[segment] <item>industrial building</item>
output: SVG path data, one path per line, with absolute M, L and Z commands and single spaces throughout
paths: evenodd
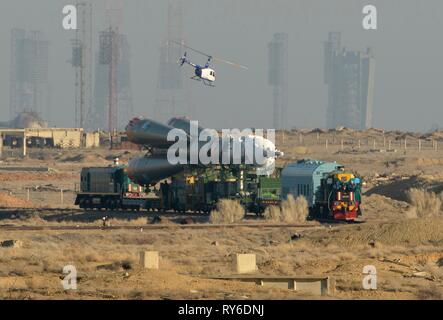
M 343 126 L 344 127 L 361 130 L 372 127 L 372 119 L 374 95 L 375 67 L 375 60 L 371 47 L 364 51 L 351 51 L 341 45 L 341 33 L 337 32 L 331 32 L 328 39 L 325 43 L 325 58 L 324 71 L 325 83 L 328 87 L 327 127 L 331 129 Z
M 13 29 L 11 32 L 11 56 L 10 79 L 10 104 L 9 111 L 10 120 L 23 111 L 36 112 L 43 116 L 44 119 L 50 120 L 50 103 L 48 76 L 48 63 L 49 43 L 45 38 L 42 32 L 36 31 L 27 31 L 20 29 Z
M 94 100 L 93 109 L 91 119 L 94 125 L 94 129 L 101 129 L 111 131 L 118 130 L 124 127 L 133 116 L 133 109 L 130 66 L 130 59 L 131 55 L 130 46 L 126 35 L 120 34 L 116 31 L 111 29 L 100 32 L 100 45 L 98 53 L 96 54 L 95 73 Z
M 92 111 L 93 63 L 93 10 L 92 3 L 86 2 L 76 4 L 79 24 L 75 32 L 75 38 L 71 40 L 72 46 L 72 53 L 71 64 L 75 71 L 75 126 L 83 128 L 94 129 L 92 121 L 88 121 L 89 117 L 88 117 Z
M 269 64 L 268 83 L 273 89 L 273 125 L 276 130 L 287 128 L 288 104 L 288 35 L 285 33 L 274 34 L 273 40 L 268 44 L 269 56 Z
M 79 148 L 91 148 L 100 146 L 99 132 L 85 133 L 83 129 L 79 128 L 42 128 L 4 129 L 0 128 L 0 157 L 3 156 L 4 147 L 8 147 L 10 150 L 19 149 L 22 156 L 26 156 L 28 148 L 36 147 L 37 148 L 58 148 L 62 149 Z

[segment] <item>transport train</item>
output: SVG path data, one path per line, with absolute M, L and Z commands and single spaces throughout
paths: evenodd
M 309 219 L 355 221 L 361 214 L 361 193 L 362 179 L 356 174 L 347 170 L 342 166 L 334 162 L 325 162 L 313 160 L 302 160 L 288 165 L 281 169 L 276 169 L 272 176 L 261 176 L 256 174 L 256 170 L 244 165 L 215 166 L 207 167 L 184 167 L 177 171 L 168 171 L 172 168 L 159 166 L 151 173 L 158 172 L 163 168 L 172 175 L 167 179 L 157 179 L 157 184 L 143 185 L 136 182 L 127 166 L 119 165 L 97 168 L 84 168 L 81 173 L 81 181 L 75 204 L 85 209 L 126 210 L 172 211 L 183 212 L 201 212 L 208 213 L 215 208 L 219 199 L 236 199 L 242 204 L 247 212 L 262 215 L 268 206 L 277 206 L 291 194 L 295 197 L 304 196 L 309 204 Z M 155 177 L 151 175 L 144 180 L 154 181 Z M 164 177 L 164 171 L 160 176 Z
M 268 205 L 280 205 L 280 181 L 278 177 L 270 177 L 258 176 L 252 171 L 248 170 L 242 166 L 231 167 L 187 168 L 167 179 L 160 181 L 155 185 L 142 185 L 135 182 L 128 173 L 128 166 L 111 166 L 111 167 L 89 168 L 83 168 L 81 174 L 80 190 L 77 194 L 75 204 L 84 209 L 100 209 L 113 210 L 120 209 L 139 210 L 143 209 L 152 210 L 187 212 L 204 212 L 208 213 L 215 208 L 219 199 L 236 199 L 240 201 L 248 212 L 262 214 Z

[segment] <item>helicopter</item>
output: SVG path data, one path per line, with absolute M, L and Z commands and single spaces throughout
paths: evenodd
M 204 84 L 208 86 L 215 87 L 216 74 L 215 70 L 211 66 L 213 61 L 225 63 L 235 67 L 245 69 L 247 70 L 248 68 L 242 65 L 233 62 L 218 58 L 216 58 L 201 51 L 192 48 L 176 41 L 171 41 L 174 43 L 187 49 L 207 57 L 208 59 L 205 65 L 201 66 L 192 62 L 188 59 L 187 52 L 183 53 L 185 54 L 176 62 L 182 67 L 185 63 L 191 66 L 195 69 L 195 75 L 190 79 L 198 81 L 203 81 Z

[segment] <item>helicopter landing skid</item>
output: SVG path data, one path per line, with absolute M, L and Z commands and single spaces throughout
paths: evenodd
M 202 78 L 197 76 L 194 76 L 189 79 L 197 81 L 201 82 L 199 81 L 203 81 L 203 82 L 206 86 L 215 87 L 215 85 L 213 85 L 210 81 L 203 79 Z
M 211 87 L 215 87 L 215 85 L 214 85 L 210 82 L 206 80 L 203 79 L 203 83 L 207 86 Z

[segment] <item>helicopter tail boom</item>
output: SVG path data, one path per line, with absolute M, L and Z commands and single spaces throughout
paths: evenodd
M 213 61 L 224 63 L 230 65 L 234 67 L 243 69 L 247 70 L 249 68 L 231 61 L 214 57 L 213 56 L 188 46 L 183 43 L 175 42 L 177 41 L 171 41 L 176 44 L 178 44 L 177 45 L 192 51 L 207 57 L 209 59 L 208 60 L 205 66 L 207 68 L 210 66 Z M 182 65 L 188 62 L 187 58 L 186 57 L 186 51 L 184 57 L 182 57 L 181 61 L 184 61 Z
M 196 67 L 197 65 L 193 63 L 189 60 L 188 60 L 186 51 L 184 54 L 177 62 L 180 66 L 181 67 L 185 64 L 191 65 L 192 67 Z

